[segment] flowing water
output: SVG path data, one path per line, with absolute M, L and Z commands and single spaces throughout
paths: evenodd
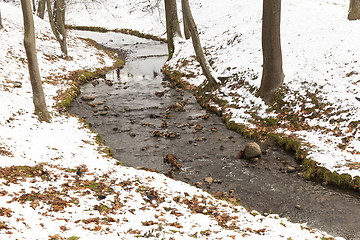
M 228 130 L 219 117 L 208 113 L 200 107 L 191 93 L 175 86 L 164 79 L 160 71 L 167 57 L 167 46 L 162 43 L 116 33 L 77 32 L 83 36 L 92 38 L 102 45 L 114 49 L 126 57 L 126 67 L 108 73 L 105 78 L 82 86 L 80 95 L 74 102 L 70 111 L 86 119 L 95 131 L 101 135 L 105 144 L 113 149 L 115 158 L 127 166 L 149 169 L 155 170 L 209 191 L 238 198 L 245 207 L 257 210 L 264 214 L 275 213 L 296 222 L 306 222 L 310 226 L 350 240 L 360 240 L 360 198 L 358 194 L 335 189 L 318 183 L 304 180 L 301 176 L 301 167 L 297 165 L 293 157 L 276 146 L 260 143 L 264 155 L 257 161 L 238 159 L 234 157 L 249 140 L 234 132 Z M 176 157 L 178 163 L 182 166 L 181 170 L 177 170 L 162 159 L 168 154 Z M 82 96 L 92 96 L 96 99 L 90 102 L 82 100 Z M 203 180 L 210 176 L 214 179 L 211 184 Z

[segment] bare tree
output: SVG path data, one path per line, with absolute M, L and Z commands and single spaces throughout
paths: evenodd
M 168 47 L 168 59 L 171 59 L 173 55 L 175 48 L 174 39 L 176 35 L 181 36 L 181 33 L 178 18 L 177 11 L 177 7 L 176 0 L 165 0 L 165 4 L 166 22 L 167 33 Z
M 65 4 L 64 0 L 54 0 L 54 6 L 53 10 L 51 4 L 50 0 L 46 0 L 46 5 L 49 18 L 49 21 L 53 32 L 56 38 L 60 45 L 61 49 L 65 56 L 68 56 L 66 39 L 65 18 Z
M 33 12 L 36 12 L 36 5 L 35 0 L 32 0 L 32 4 Z
M 210 66 L 205 57 L 201 44 L 196 24 L 192 15 L 189 4 L 188 0 L 182 0 L 182 5 L 183 9 L 182 10 L 184 15 L 184 19 L 183 21 L 187 24 L 192 40 L 196 56 L 200 64 L 204 74 L 208 81 L 207 87 L 213 88 L 218 85 L 217 79 L 212 75 Z
M 37 16 L 41 18 L 42 19 L 44 19 L 45 9 L 45 0 L 39 0 L 38 5 Z
M 1 10 L 0 11 L 0 29 L 4 28 L 3 27 L 2 23 Z
M 262 38 L 263 60 L 263 68 L 261 84 L 259 92 L 260 96 L 264 99 L 265 103 L 269 104 L 273 101 L 274 97 L 282 85 L 284 77 L 282 65 L 282 54 L 280 36 L 280 28 L 281 6 L 281 0 L 263 0 L 263 7 L 262 30 Z
M 360 0 L 350 0 L 350 3 L 348 17 L 349 20 L 359 20 L 360 18 Z
M 185 11 L 184 12 L 185 6 L 185 1 L 181 1 L 182 7 L 183 22 L 184 30 L 185 39 L 188 39 L 186 40 L 190 39 L 191 35 L 189 28 L 188 23 L 186 20 Z
M 43 90 L 42 85 L 36 52 L 35 35 L 34 23 L 32 11 L 31 4 L 30 0 L 21 0 L 21 4 L 23 13 L 24 27 L 24 44 L 26 52 L 28 62 L 28 66 L 30 78 L 33 94 L 33 100 L 35 108 L 35 112 L 39 117 L 42 120 L 49 122 L 51 119 L 50 115 L 47 109 Z

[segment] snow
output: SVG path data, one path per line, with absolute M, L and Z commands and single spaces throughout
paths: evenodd
M 360 37 L 360 21 L 348 21 L 347 16 L 349 0 L 336 1 L 332 0 L 323 1 L 319 0 L 304 1 L 298 0 L 282 0 L 281 32 L 283 59 L 283 67 L 285 75 L 284 83 L 288 91 L 283 101 L 289 102 L 294 115 L 308 116 L 300 112 L 306 108 L 317 107 L 321 115 L 307 121 L 308 130 L 286 128 L 292 122 L 282 121 L 275 132 L 290 133 L 304 140 L 304 147 L 309 153 L 309 157 L 331 170 L 360 177 L 360 169 L 352 166 L 360 164 L 360 132 L 352 123 L 360 120 L 360 103 L 355 97 L 360 97 L 358 60 L 360 56 L 358 41 Z M 249 109 L 257 109 L 257 115 L 263 118 L 278 116 L 277 112 L 267 110 L 267 106 L 248 89 L 252 87 L 259 88 L 261 80 L 262 66 L 261 33 L 262 0 L 241 0 L 208 1 L 194 0 L 190 2 L 192 11 L 199 30 L 202 43 L 206 50 L 208 60 L 213 62 L 213 67 L 218 76 L 228 77 L 237 74 L 246 84 L 234 90 L 230 87 L 238 81 L 236 79 L 229 81 L 218 94 L 227 93 L 223 98 L 237 107 L 228 107 L 225 112 L 232 114 L 232 121 L 254 128 L 253 120 L 249 113 Z M 94 6 L 88 10 L 82 9 L 82 14 L 92 16 L 92 25 L 112 28 L 130 28 L 164 37 L 164 18 L 162 10 L 157 10 L 152 14 L 144 10 L 149 6 L 149 2 L 114 1 L 108 0 L 101 5 L 109 4 L 109 10 L 102 9 L 98 16 L 95 10 L 100 6 Z M 205 79 L 194 57 L 191 40 L 177 39 L 176 52 L 173 59 L 167 63 L 171 67 L 185 73 L 195 73 L 198 77 L 184 80 L 195 86 L 200 85 Z M 79 6 L 75 4 L 69 10 L 69 22 L 78 25 L 86 25 L 87 21 L 72 13 L 73 9 L 79 10 Z M 323 107 L 314 105 L 309 99 L 310 94 L 313 94 L 331 111 L 324 115 Z M 103 20 L 97 17 L 107 11 L 112 12 Z M 130 16 L 126 15 L 126 10 L 132 8 Z M 315 126 L 322 126 L 323 130 L 314 129 Z M 190 62 L 185 66 L 181 63 L 185 61 Z
M 70 87 L 67 80 L 60 81 L 55 78 L 77 70 L 109 66 L 114 62 L 110 57 L 70 33 L 68 37 L 69 59 L 62 58 L 58 44 L 52 35 L 47 22 L 35 18 L 38 59 L 44 82 L 44 90 L 52 119 L 51 123 L 39 122 L 34 113 L 25 53 L 22 42 L 23 35 L 21 10 L 6 3 L 0 3 L 4 28 L 0 30 L 0 133 L 0 231 L 1 239 L 66 239 L 74 236 L 83 239 L 132 239 L 136 238 L 167 239 L 265 239 L 320 239 L 328 234 L 289 221 L 276 215 L 264 216 L 227 202 L 216 199 L 206 192 L 184 183 L 172 180 L 160 174 L 119 166 L 116 160 L 98 150 L 102 148 L 96 141 L 95 136 L 78 118 L 57 113 L 54 96 Z M 306 80 L 309 86 L 314 82 L 320 85 L 330 85 L 331 74 L 342 78 L 339 84 L 332 83 L 336 88 L 324 87 L 323 91 L 329 91 L 327 101 L 341 101 L 340 109 L 351 108 L 350 114 L 352 118 L 358 118 L 357 103 L 350 98 L 356 90 L 346 87 L 357 81 L 356 76 L 344 77 L 350 68 L 356 66 L 355 60 L 359 52 L 346 52 L 356 44 L 342 36 L 346 45 L 337 41 L 340 36 L 322 31 L 318 32 L 319 28 L 324 29 L 338 18 L 346 16 L 338 9 L 345 9 L 345 4 L 335 4 L 312 1 L 319 11 L 313 17 L 319 18 L 317 24 L 299 26 L 297 33 L 304 31 L 304 38 L 309 39 L 308 44 L 297 51 L 292 46 L 300 43 L 296 36 L 285 40 L 290 42 L 288 51 L 284 46 L 284 58 L 290 59 L 284 67 L 287 77 L 293 65 L 293 80 L 287 78 L 286 83 L 292 90 L 296 85 L 300 90 Z M 205 1 L 195 0 L 192 4 L 203 42 L 215 63 L 217 73 L 224 76 L 245 71 L 245 81 L 254 86 L 259 86 L 259 78 L 251 80 L 260 74 L 260 1 Z M 94 8 L 85 9 L 81 4 L 69 5 L 69 22 L 79 25 L 105 26 L 109 28 L 131 28 L 163 36 L 163 24 L 160 20 L 161 12 L 155 11 L 154 16 L 146 13 L 132 1 L 90 1 Z M 294 27 L 296 16 L 300 14 L 304 18 L 311 6 L 295 0 L 284 2 L 285 15 L 294 20 L 286 20 L 283 29 Z M 326 144 L 317 144 L 321 141 L 327 142 L 330 137 L 320 133 L 296 132 L 312 141 L 318 150 L 326 146 L 324 153 L 335 159 L 340 153 Z M 236 104 L 243 107 L 255 103 L 264 115 L 268 114 L 262 101 L 254 96 L 245 88 L 239 88 L 237 93 L 246 97 Z M 168 63 L 173 66 L 183 59 L 193 60 L 190 41 L 179 40 L 176 58 Z M 349 23 L 344 20 L 338 30 L 350 34 L 354 40 L 357 36 L 358 23 Z M 231 109 L 235 121 L 250 124 L 250 118 L 241 109 Z M 195 62 L 182 71 L 201 72 Z M 349 146 L 359 147 L 357 134 Z M 191 84 L 199 84 L 205 79 L 199 76 Z M 319 62 L 324 53 L 329 55 L 327 61 Z M 321 3 L 331 6 L 326 11 L 320 7 Z M 313 50 L 314 57 L 305 57 L 309 50 Z M 224 86 L 223 93 L 233 91 L 230 87 Z M 337 13 L 333 19 L 325 19 L 331 13 Z M 321 151 L 313 151 L 312 156 L 321 155 Z M 319 37 L 333 41 L 318 42 Z M 14 86 L 18 81 L 23 85 L 19 89 Z M 328 65 L 334 69 L 325 74 Z M 329 141 L 333 144 L 339 142 L 336 138 Z M 298 56 L 291 64 L 290 57 Z M 1 177 L 3 173 L 7 173 L 8 178 Z M 319 162 L 327 160 L 319 156 Z M 234 21 L 219 21 L 224 19 L 231 19 Z M 313 74 L 316 65 L 318 72 Z M 224 11 L 213 11 L 220 8 Z M 54 85 L 51 80 L 57 80 Z

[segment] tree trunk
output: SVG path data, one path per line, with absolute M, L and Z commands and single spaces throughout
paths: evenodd
M 208 85 L 210 88 L 214 88 L 218 85 L 217 81 L 213 76 L 211 72 L 210 66 L 205 57 L 201 44 L 197 28 L 191 12 L 188 0 L 182 0 L 183 11 L 185 15 L 185 20 L 183 21 L 186 21 L 190 32 L 196 56 L 200 64 L 204 74 L 208 81 L 207 87 Z
M 30 0 L 21 0 L 21 4 L 23 13 L 24 25 L 24 43 L 28 62 L 28 66 L 30 78 L 33 94 L 33 100 L 35 108 L 35 114 L 37 114 L 41 120 L 45 120 L 45 121 L 49 122 L 51 118 L 47 109 L 43 90 L 42 85 L 36 52 L 35 36 L 34 23 L 33 17 Z
M 0 11 L 0 29 L 4 28 L 3 27 L 2 23 L 1 10 Z
M 35 14 L 36 10 L 36 7 L 35 0 L 32 0 L 32 5 L 33 11 Z
M 181 33 L 178 19 L 177 10 L 176 0 L 165 0 L 166 23 L 167 32 L 168 48 L 168 60 L 172 58 L 175 49 L 174 40 L 176 34 L 181 37 Z
M 55 0 L 54 3 L 54 10 L 52 10 L 51 4 L 50 0 L 46 0 L 46 5 L 49 17 L 49 21 L 53 32 L 56 38 L 60 45 L 62 51 L 67 58 L 68 53 L 67 50 L 66 38 L 65 19 L 65 5 L 64 0 Z
M 282 56 L 280 34 L 281 1 L 282 0 L 263 0 L 263 8 L 262 31 L 262 38 L 263 60 L 263 70 L 261 84 L 259 94 L 264 99 L 265 103 L 270 104 L 273 100 L 276 94 L 282 85 L 284 77 L 282 66 Z
M 348 18 L 350 20 L 359 20 L 360 18 L 360 0 L 350 0 L 350 5 L 349 9 Z
M 186 14 L 184 9 L 186 9 L 185 5 L 185 1 L 182 0 L 181 2 L 182 6 L 182 10 L 183 20 L 184 31 L 185 39 L 190 39 L 191 35 L 189 28 L 189 24 L 186 19 Z
M 39 0 L 38 5 L 38 7 L 37 16 L 41 18 L 42 19 L 44 19 L 45 7 L 45 0 Z

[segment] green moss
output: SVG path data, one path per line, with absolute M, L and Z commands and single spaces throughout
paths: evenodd
M 84 26 L 80 26 L 66 25 L 66 28 L 72 30 L 90 31 L 101 32 L 108 32 L 109 30 L 105 28 L 101 27 Z
M 353 182 L 352 179 L 351 175 L 347 174 L 343 173 L 345 174 L 340 174 L 339 179 L 340 177 L 340 180 L 339 185 L 345 188 L 352 185 Z
M 100 188 L 101 186 L 99 183 L 95 182 L 91 182 L 90 184 L 86 184 L 84 187 L 92 189 Z
M 74 236 L 68 238 L 65 240 L 76 240 L 80 239 L 80 237 Z
M 123 66 L 126 63 L 121 59 L 116 59 L 116 62 L 110 67 L 98 68 L 94 70 L 89 69 L 72 72 L 67 78 L 71 79 L 72 80 L 71 87 L 70 87 L 64 92 L 55 97 L 55 100 L 57 100 L 57 105 L 56 103 L 57 108 L 61 108 L 66 109 L 70 107 L 73 101 L 78 95 L 80 92 L 80 86 L 96 78 L 99 78 L 103 76 L 109 71 Z
M 352 184 L 355 190 L 360 191 L 360 178 L 359 176 L 355 176 L 352 181 Z
M 294 137 L 290 137 L 270 131 L 260 131 L 248 128 L 242 124 L 238 124 L 231 120 L 231 117 L 224 114 L 224 110 L 227 106 L 227 102 L 220 100 L 215 96 L 207 93 L 202 88 L 192 88 L 201 106 L 212 112 L 216 113 L 217 115 L 222 116 L 223 120 L 228 128 L 240 134 L 246 138 L 250 138 L 270 141 L 276 143 L 285 150 L 293 152 L 296 159 L 302 166 L 304 178 L 309 180 L 324 181 L 332 185 L 357 191 L 360 191 L 360 177 L 351 178 L 351 176 L 347 174 L 343 174 L 339 175 L 336 171 L 332 172 L 324 167 L 318 166 L 318 163 L 308 158 L 308 153 L 302 146 L 302 141 Z M 291 122 L 292 126 L 296 128 L 300 126 L 299 124 L 302 120 L 295 114 L 291 114 L 290 108 L 292 104 L 283 100 L 286 93 L 287 89 L 282 89 L 276 96 L 274 103 L 270 106 L 269 111 L 276 111 L 283 115 L 284 119 Z M 184 74 L 172 69 L 165 65 L 162 72 L 167 75 L 168 80 L 177 82 L 184 87 L 184 84 L 181 80 Z M 316 105 L 317 109 L 321 109 L 321 111 L 330 112 L 326 110 L 327 105 L 322 103 L 314 93 L 308 93 L 310 101 Z M 267 126 L 271 131 L 271 128 L 279 124 L 280 119 L 276 118 L 270 118 L 260 119 L 259 117 L 258 121 L 263 122 L 263 126 Z M 355 128 L 360 124 L 360 121 L 354 121 L 349 126 Z M 314 109 L 310 109 L 311 116 L 320 115 Z M 212 106 L 210 102 L 218 104 L 221 108 L 221 110 Z M 301 127 L 305 129 L 307 127 L 303 125 Z
M 101 144 L 103 140 L 101 136 L 102 135 L 97 134 L 95 138 L 97 143 L 100 144 Z
M 108 29 L 103 27 L 85 26 L 81 26 L 67 25 L 66 27 L 67 29 L 76 30 L 86 31 L 103 32 L 116 32 L 131 35 L 136 36 L 141 38 L 150 39 L 158 41 L 167 42 L 167 40 L 163 38 L 158 37 L 150 34 L 146 34 L 136 30 L 130 29 Z
M 279 120 L 275 118 L 269 117 L 268 118 L 264 118 L 263 121 L 265 125 L 270 126 L 275 126 L 279 124 Z
M 109 147 L 104 147 L 104 149 L 102 149 L 102 153 L 103 151 L 107 156 L 112 157 L 113 155 L 113 149 Z
M 124 166 L 124 164 L 120 161 L 118 160 L 116 163 L 116 165 L 120 166 Z

